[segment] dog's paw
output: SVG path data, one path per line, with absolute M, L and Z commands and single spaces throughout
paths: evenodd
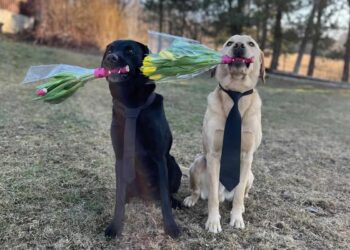
M 231 212 L 230 226 L 232 226 L 239 229 L 244 229 L 245 227 L 245 225 L 242 214 L 241 212 Z
M 183 202 L 186 207 L 190 207 L 194 206 L 197 202 L 199 198 L 200 197 L 192 195 L 187 197 L 186 197 Z
M 106 228 L 105 232 L 105 236 L 108 238 L 115 238 L 117 236 L 121 236 L 121 227 L 116 226 L 114 223 L 112 223 Z
M 166 235 L 167 233 L 170 237 L 174 238 L 178 238 L 179 237 L 181 232 L 178 226 L 174 223 L 173 224 L 165 225 L 165 228 L 164 228 Z
M 218 233 L 222 231 L 220 221 L 220 216 L 218 213 L 217 215 L 209 216 L 205 225 L 205 227 L 209 232 L 214 233 Z

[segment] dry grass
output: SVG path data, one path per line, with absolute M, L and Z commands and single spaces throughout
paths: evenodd
M 96 46 L 102 50 L 109 42 L 118 38 L 125 38 L 128 34 L 128 28 L 123 11 L 116 1 L 106 0 L 102 2 L 99 0 L 81 0 L 77 1 L 61 0 L 59 5 L 56 1 L 50 0 L 36 2 L 40 8 L 41 20 L 35 32 L 36 39 L 40 42 L 44 42 L 48 44 L 52 44 L 73 45 L 78 47 L 85 46 Z
M 1 40 L 0 85 L 0 243 L 1 249 L 42 249 L 46 248 L 69 249 L 265 249 L 348 249 L 350 242 L 350 189 L 349 184 L 350 138 L 349 91 L 333 89 L 321 89 L 316 87 L 274 82 L 272 78 L 260 90 L 264 102 L 263 113 L 264 138 L 253 165 L 256 178 L 250 197 L 247 201 L 245 217 L 247 228 L 241 231 L 228 226 L 230 203 L 221 204 L 223 232 L 217 235 L 207 233 L 204 228 L 207 213 L 206 202 L 201 201 L 193 208 L 175 212 L 176 219 L 183 231 L 182 236 L 176 241 L 163 234 L 159 205 L 135 200 L 127 206 L 126 219 L 123 237 L 114 241 L 106 241 L 103 232 L 111 217 L 115 193 L 113 156 L 109 135 L 109 126 L 111 115 L 111 103 L 106 83 L 102 81 L 91 82 L 88 86 L 66 102 L 56 106 L 31 102 L 32 87 L 18 85 L 29 65 L 61 62 L 93 67 L 99 64 L 101 58 Z M 206 97 L 216 84 L 208 79 L 197 78 L 191 82 L 181 82 L 158 86 L 158 91 L 164 94 L 166 112 L 175 138 L 173 152 L 181 166 L 188 166 L 201 150 L 201 125 L 206 105 Z M 178 197 L 182 199 L 188 194 L 188 179 L 184 178 Z
M 323 79 L 339 81 L 341 80 L 343 68 L 343 60 L 331 59 L 323 57 L 316 57 L 316 66 L 314 72 L 314 77 Z M 297 54 L 284 54 L 280 56 L 278 69 L 282 71 L 293 72 L 294 66 L 297 56 Z M 310 58 L 308 54 L 303 56 L 303 58 L 299 74 L 306 75 Z M 266 62 L 265 60 L 266 65 L 270 66 L 271 57 L 266 57 Z

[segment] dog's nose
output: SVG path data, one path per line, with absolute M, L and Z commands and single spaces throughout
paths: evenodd
M 117 55 L 113 54 L 109 54 L 108 56 L 107 54 L 106 60 L 111 63 L 116 63 L 118 60 L 119 59 Z
M 234 49 L 239 48 L 245 48 L 245 47 L 244 43 L 236 42 L 238 43 L 235 43 L 233 47 Z
M 234 44 L 233 49 L 233 55 L 236 57 L 244 57 L 245 51 L 245 47 L 244 43 L 243 43 L 238 42 Z

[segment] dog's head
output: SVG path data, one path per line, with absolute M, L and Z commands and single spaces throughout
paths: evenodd
M 260 76 L 264 82 L 265 75 L 264 60 L 264 56 L 257 43 L 254 39 L 249 36 L 245 35 L 234 35 L 225 42 L 221 51 L 222 55 L 226 55 L 232 57 L 236 59 L 235 61 L 229 64 L 221 64 L 217 66 L 215 74 L 216 79 L 224 86 L 230 89 L 239 90 L 237 91 L 247 90 L 255 87 Z
M 107 77 L 107 79 L 110 83 L 121 84 L 128 82 L 136 82 L 134 80 L 138 79 L 143 78 L 140 68 L 143 60 L 146 55 L 149 54 L 149 50 L 147 46 L 141 43 L 131 40 L 118 40 L 111 43 L 107 46 L 102 60 L 101 67 L 112 70 L 113 69 L 120 69 L 120 73 L 114 73 Z

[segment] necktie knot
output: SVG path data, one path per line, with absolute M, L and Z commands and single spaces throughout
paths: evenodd
M 229 91 L 228 89 L 227 93 L 233 101 L 234 102 L 234 106 L 236 106 L 237 108 L 238 104 L 240 97 L 241 99 L 242 93 L 234 91 Z
M 233 100 L 234 104 L 234 106 L 238 107 L 238 103 L 241 97 L 247 95 L 251 94 L 253 93 L 253 89 L 247 91 L 242 93 L 243 92 L 234 91 L 225 89 L 225 87 L 224 89 L 220 83 L 219 86 L 221 89 L 222 90 Z

